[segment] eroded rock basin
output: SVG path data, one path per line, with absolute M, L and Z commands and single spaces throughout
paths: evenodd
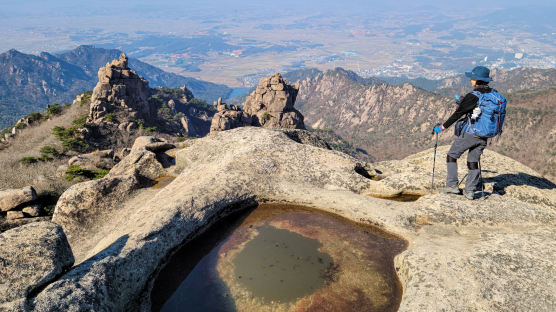
M 299 206 L 280 204 L 263 204 L 245 214 L 233 216 L 222 221 L 182 248 L 173 256 L 157 277 L 151 295 L 153 311 L 393 311 L 397 310 L 401 297 L 401 288 L 393 266 L 393 258 L 406 247 L 405 241 L 366 226 L 358 225 L 333 215 Z

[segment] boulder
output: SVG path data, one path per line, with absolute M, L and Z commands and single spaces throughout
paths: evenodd
M 111 169 L 115 165 L 114 156 L 114 150 L 103 150 L 101 151 L 96 151 L 91 153 L 78 155 L 73 157 L 68 160 L 68 166 L 77 166 L 86 169 L 94 170 L 101 169 Z
M 20 205 L 30 202 L 37 199 L 37 194 L 32 186 L 28 186 L 20 189 L 10 189 L 0 190 L 0 211 L 4 212 L 15 208 Z
M 141 136 L 137 138 L 136 138 L 133 145 L 131 149 L 132 151 L 135 150 L 139 149 L 153 143 L 165 142 L 163 140 L 152 136 Z
M 113 177 L 117 176 L 132 175 L 137 174 L 138 176 L 150 179 L 154 179 L 164 175 L 165 171 L 163 166 L 157 159 L 157 155 L 144 147 L 133 150 L 115 166 L 110 170 L 109 175 Z
M 27 224 L 36 222 L 49 221 L 50 221 L 51 217 L 49 216 L 43 216 L 45 217 L 38 216 L 40 217 L 27 218 L 15 219 L 7 220 L 9 219 L 4 219 L 0 217 L 0 233 L 4 232 L 11 229 Z
M 62 226 L 67 236 L 68 240 L 72 246 L 77 244 L 81 241 L 87 239 L 87 235 L 99 228 L 104 224 L 112 209 L 127 198 L 132 195 L 133 191 L 139 188 L 141 184 L 140 178 L 134 175 L 128 175 L 124 176 L 108 176 L 102 179 L 75 184 L 65 191 L 59 199 L 54 210 L 52 221 Z M 76 256 L 81 255 L 77 251 Z
M 211 124 L 210 131 L 212 132 L 223 131 L 233 129 L 240 127 L 249 126 L 252 124 L 252 118 L 247 114 L 240 110 L 226 108 L 226 104 L 217 105 L 217 113 L 213 117 Z
M 22 211 L 8 211 L 6 215 L 6 219 L 8 220 L 12 220 L 24 218 L 24 215 Z
M 60 226 L 50 222 L 38 222 L 25 225 L 12 229 L 0 234 L 0 305 L 9 302 L 23 299 L 36 290 L 54 280 L 73 265 L 74 260 L 70 246 Z
M 32 217 L 36 217 L 40 216 L 42 209 L 41 211 L 41 206 L 38 204 L 34 205 L 28 206 L 22 209 L 22 212 L 27 216 Z

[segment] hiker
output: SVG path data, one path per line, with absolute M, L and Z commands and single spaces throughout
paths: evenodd
M 460 194 L 457 161 L 464 152 L 469 150 L 467 160 L 468 174 L 463 194 L 468 199 L 473 200 L 482 183 L 480 165 L 480 158 L 487 144 L 487 139 L 500 134 L 505 115 L 506 99 L 488 85 L 490 81 L 490 70 L 483 66 L 477 66 L 470 72 L 465 72 L 475 90 L 467 94 L 460 102 L 456 94 L 457 109 L 442 125 L 438 124 L 433 128 L 433 134 L 437 135 L 456 122 L 455 134 L 457 137 L 447 155 L 447 170 L 446 187 L 439 189 L 440 193 L 455 194 Z

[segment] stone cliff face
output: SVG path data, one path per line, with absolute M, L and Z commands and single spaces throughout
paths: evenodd
M 430 144 L 430 131 L 437 121 L 448 117 L 452 104 L 449 99 L 443 98 L 408 84 L 393 86 L 383 83 L 377 83 L 369 85 L 354 81 L 342 71 L 330 71 L 318 75 L 311 79 L 306 79 L 298 82 L 300 90 L 298 101 L 300 109 L 304 115 L 307 123 L 313 128 L 324 129 L 332 129 L 354 145 L 363 149 L 378 159 L 398 159 L 420 150 Z
M 35 310 L 42 311 L 77 310 L 150 310 L 149 280 L 172 251 L 228 214 L 267 201 L 297 203 L 339 215 L 353 221 L 373 225 L 402 237 L 409 242 L 407 249 L 394 259 L 394 266 L 403 287 L 403 295 L 399 311 L 467 310 L 472 311 L 552 311 L 556 300 L 553 256 L 556 251 L 556 186 L 526 166 L 494 152 L 486 151 L 484 174 L 487 199 L 470 201 L 461 196 L 430 193 L 430 176 L 433 153 L 429 150 L 402 160 L 372 164 L 362 163 L 347 155 L 301 142 L 319 143 L 315 140 L 302 140 L 301 130 L 275 130 L 251 127 L 243 127 L 192 140 L 177 148 L 150 138 L 138 140 L 132 151 L 102 179 L 74 185 L 63 194 L 56 207 L 53 221 L 61 225 L 75 256 L 75 266 L 61 277 L 47 282 L 30 297 L 22 292 L 1 303 L 0 308 L 9 311 Z M 410 193 L 424 195 L 415 202 L 398 202 L 382 199 Z M 150 188 L 149 180 L 170 175 L 177 177 L 165 186 Z M 165 168 L 159 160 L 162 154 L 175 155 L 176 165 Z M 35 250 L 15 242 L 20 248 L 14 250 L 19 260 Z M 438 148 L 438 159 L 444 158 L 449 146 Z M 437 166 L 437 181 L 446 174 L 444 168 Z M 3 237 L 27 237 L 22 233 L 9 232 Z
M 297 129 L 305 129 L 303 116 L 294 106 L 298 92 L 297 88 L 287 83 L 278 72 L 271 77 L 261 79 L 259 85 L 251 95 L 247 97 L 243 105 L 243 110 L 235 105 L 229 107 L 220 100 L 215 104 L 218 112 L 213 119 L 211 127 L 211 132 L 227 130 L 244 126 L 252 126 L 272 128 Z
M 135 119 L 140 118 L 148 121 L 154 117 L 153 109 L 149 104 L 148 100 L 150 95 L 150 90 L 148 86 L 148 82 L 138 75 L 128 67 L 128 58 L 122 53 L 119 59 L 113 61 L 98 71 L 98 82 L 93 91 L 91 102 L 89 117 L 89 122 L 95 123 L 99 123 L 105 120 L 104 116 L 109 113 L 113 113 L 117 110 L 126 110 L 129 119 Z

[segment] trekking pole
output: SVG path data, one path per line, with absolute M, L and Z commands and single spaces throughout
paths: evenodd
M 463 178 L 459 181 L 458 186 L 458 188 L 465 179 L 468 175 L 468 173 L 466 173 Z
M 484 188 L 484 182 L 482 176 L 482 171 L 480 159 L 479 160 L 479 175 L 480 179 L 481 187 L 482 192 L 481 195 L 483 199 L 483 200 L 487 200 L 486 199 Z
M 433 166 L 432 174 L 431 189 L 431 194 L 432 196 L 434 186 L 434 182 L 435 166 L 437 150 L 438 140 L 438 133 L 436 133 L 436 138 L 434 148 Z

